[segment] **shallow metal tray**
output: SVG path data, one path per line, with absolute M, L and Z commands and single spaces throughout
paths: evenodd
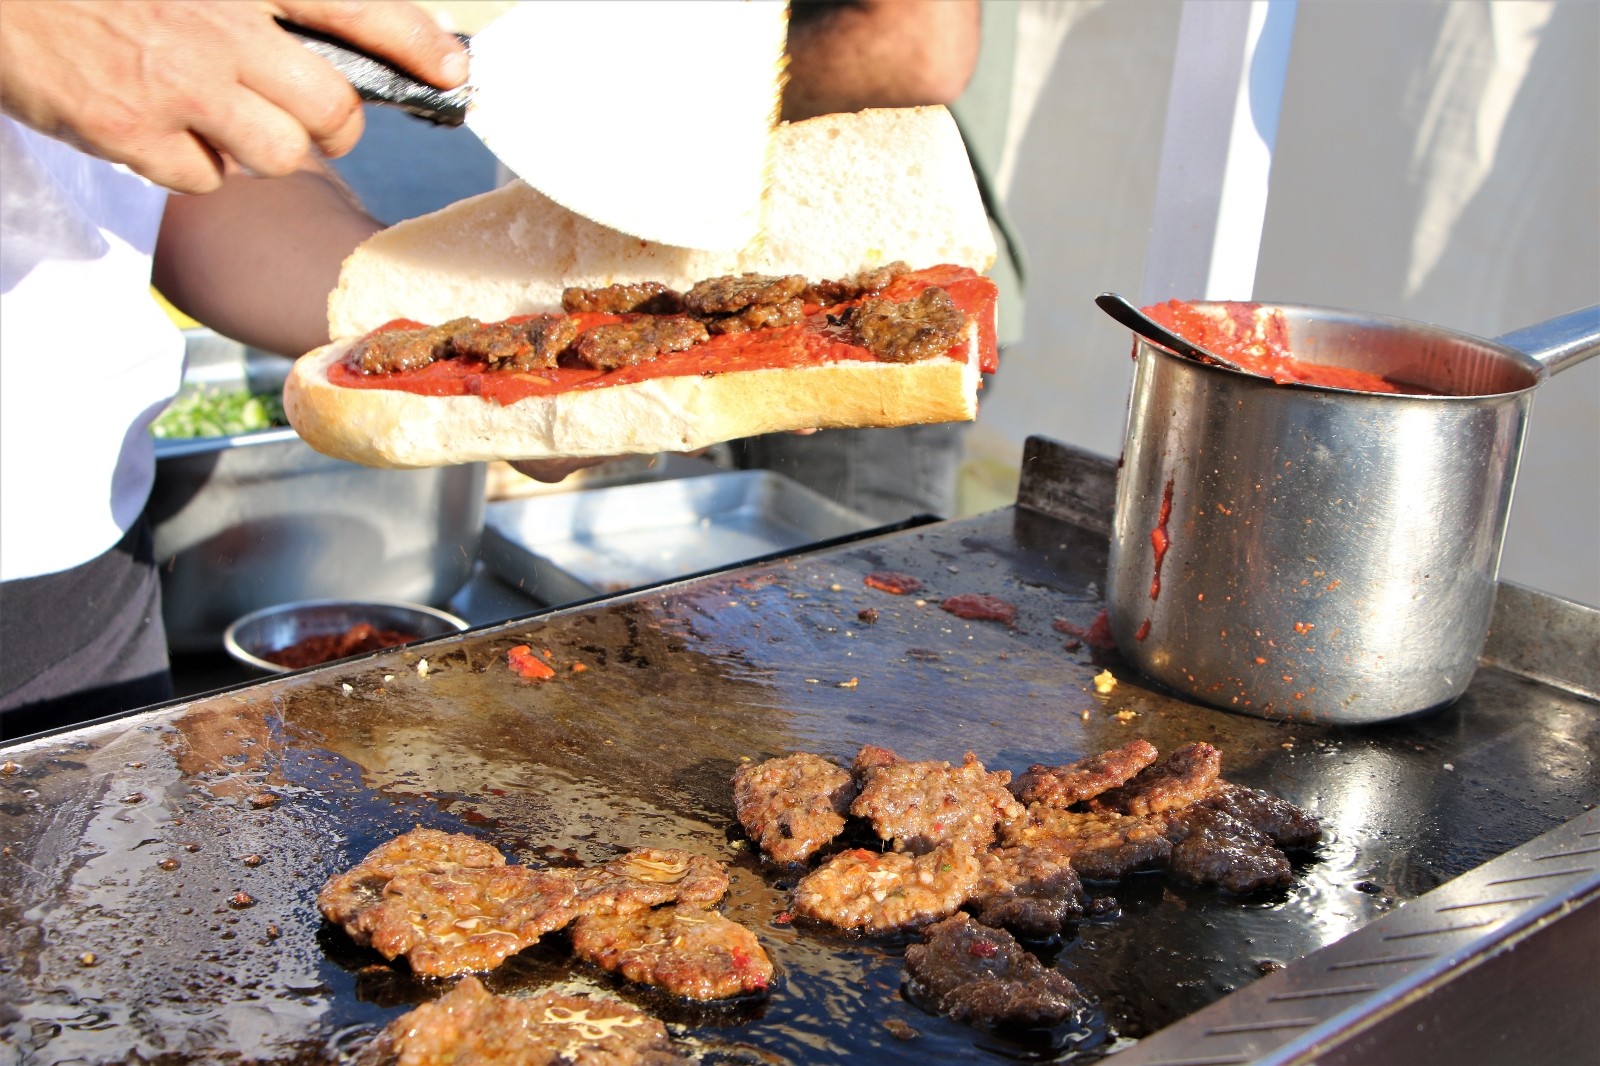
M 487 505 L 480 557 L 495 576 L 545 605 L 560 605 L 720 568 L 871 528 L 872 520 L 780 475 L 762 471 L 728 471 L 706 475 L 498 502 Z

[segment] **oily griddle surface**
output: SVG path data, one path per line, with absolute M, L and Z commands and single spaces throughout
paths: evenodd
M 0 751 L 0 1039 L 28 1062 L 340 1062 L 394 1016 L 450 987 L 415 978 L 322 923 L 313 899 L 321 884 L 381 842 L 417 825 L 476 834 L 526 864 L 596 863 L 637 845 L 678 846 L 724 857 L 735 869 L 727 913 L 756 929 L 780 971 L 770 997 L 721 1007 L 684 1007 L 572 962 L 559 935 L 512 959 L 486 982 L 501 993 L 562 984 L 612 990 L 660 1014 L 707 1062 L 1092 1058 L 1169 1023 L 1579 813 L 1599 791 L 1595 705 L 1496 670 L 1482 670 L 1463 701 L 1431 716 L 1359 731 L 1233 716 L 1156 694 L 1112 654 L 1072 646 L 1053 619 L 1087 626 L 1101 609 L 1104 539 L 1027 511 L 1009 509 L 641 593 L 279 679 Z M 1097 1009 L 1053 1048 L 1018 1046 L 921 1012 L 900 995 L 903 941 L 855 939 L 786 920 L 787 876 L 759 864 L 734 824 L 729 779 L 739 762 L 804 749 L 847 762 L 862 743 L 886 744 L 908 758 L 958 760 L 970 749 L 992 770 L 1068 761 L 1144 736 L 1164 751 L 1194 739 L 1219 746 L 1228 779 L 1273 791 L 1320 814 L 1328 835 L 1318 854 L 1298 860 L 1294 885 L 1278 896 L 1240 900 L 1146 876 L 1096 891 L 1118 897 L 1121 912 L 1040 951 L 1085 990 Z M 958 619 L 936 607 L 945 595 L 994 594 L 1018 606 L 1016 625 Z M 507 669 L 505 651 L 520 642 L 548 650 L 561 671 L 547 683 L 526 682 Z M 878 568 L 909 572 L 925 582 L 920 601 L 865 588 L 862 576 Z M 1119 684 L 1100 695 L 1092 678 L 1109 667 Z

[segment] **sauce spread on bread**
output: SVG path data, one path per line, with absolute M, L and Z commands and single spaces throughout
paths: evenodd
M 925 358 L 967 359 L 965 329 L 955 343 L 945 344 L 939 331 L 954 321 L 976 322 L 982 371 L 997 369 L 994 315 L 996 292 L 993 282 L 967 268 L 947 265 L 896 274 L 880 287 L 828 305 L 806 300 L 848 294 L 831 281 L 790 293 L 791 286 L 766 286 L 767 302 L 740 302 L 739 277 L 701 293 L 700 285 L 681 298 L 692 304 L 688 314 L 654 314 L 577 309 L 561 315 L 524 315 L 488 327 L 467 320 L 435 328 L 402 319 L 385 324 L 352 347 L 352 356 L 329 366 L 328 381 L 338 387 L 398 390 L 432 396 L 478 395 L 506 405 L 530 397 L 633 383 L 651 379 L 765 369 L 791 369 L 845 362 L 913 361 Z M 354 355 L 394 331 L 427 331 L 434 342 L 448 348 L 451 329 L 471 331 L 475 340 L 447 358 L 396 357 L 367 364 L 400 369 L 364 370 Z M 641 289 L 639 306 L 661 306 L 659 287 L 629 286 Z M 568 303 L 577 308 L 616 306 L 584 292 Z M 507 326 L 519 339 L 513 355 L 496 330 Z M 895 316 L 901 307 L 913 313 Z

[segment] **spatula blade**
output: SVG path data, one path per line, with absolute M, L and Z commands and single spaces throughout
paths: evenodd
M 604 225 L 657 243 L 725 252 L 746 246 L 758 233 L 772 131 L 777 122 L 783 78 L 787 7 L 781 0 L 544 0 L 516 5 L 473 36 L 471 81 L 476 85 L 466 124 L 512 172 L 559 204 Z

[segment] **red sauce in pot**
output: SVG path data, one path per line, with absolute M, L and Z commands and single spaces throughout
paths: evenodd
M 1289 351 L 1287 325 L 1280 311 L 1258 314 L 1259 305 L 1246 302 L 1222 303 L 1210 311 L 1178 299 L 1142 308 L 1145 313 L 1180 336 L 1233 361 L 1246 370 L 1280 384 L 1299 383 L 1366 392 L 1419 394 L 1430 391 L 1390 380 L 1377 373 L 1354 368 L 1303 362 Z
M 433 396 L 478 395 L 505 405 L 529 397 L 633 383 L 651 379 L 765 369 L 787 369 L 843 362 L 877 362 L 874 354 L 853 342 L 853 332 L 829 321 L 828 308 L 808 305 L 805 319 L 792 326 L 718 335 L 685 351 L 665 354 L 644 362 L 606 372 L 586 367 L 560 367 L 538 371 L 490 370 L 481 360 L 441 359 L 417 369 L 385 374 L 367 374 L 343 360 L 328 368 L 328 382 L 343 388 L 389 389 Z M 930 286 L 941 286 L 961 310 L 977 320 L 981 370 L 989 374 L 998 369 L 994 316 L 997 293 L 993 282 L 967 268 L 945 265 L 914 271 L 896 278 L 880 295 L 898 302 L 911 299 Z M 602 324 L 620 321 L 623 316 L 595 313 L 572 314 L 584 331 Z M 398 319 L 375 331 L 422 327 L 421 323 Z M 965 361 L 964 345 L 953 348 L 945 357 Z M 518 316 L 507 321 L 525 320 L 534 316 Z

